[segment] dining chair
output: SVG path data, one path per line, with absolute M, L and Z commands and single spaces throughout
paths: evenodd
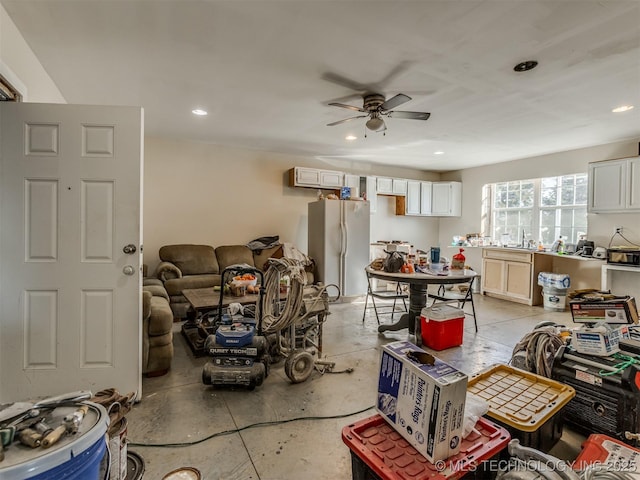
M 376 319 L 379 326 L 380 320 L 379 315 L 387 313 L 391 313 L 391 320 L 392 322 L 395 312 L 408 312 L 406 300 L 410 297 L 405 291 L 401 282 L 395 282 L 395 289 L 391 290 L 386 289 L 384 290 L 375 288 L 372 284 L 374 279 L 366 271 L 367 279 L 367 292 L 362 320 L 364 324 L 366 314 L 368 309 L 373 308 L 375 313 Z M 376 304 L 376 299 L 386 301 L 382 304 Z M 367 306 L 371 297 L 372 307 Z M 402 300 L 402 306 L 398 305 L 398 300 Z M 394 301 L 391 305 L 387 304 L 392 300 Z
M 438 286 L 437 293 L 429 293 L 428 297 L 433 300 L 431 306 L 438 302 L 452 304 L 456 304 L 458 309 L 459 308 L 465 312 L 465 316 L 472 316 L 474 320 L 475 330 L 476 334 L 478 331 L 478 327 L 476 315 L 475 306 L 473 299 L 473 285 L 477 277 L 472 277 L 468 283 L 462 283 L 457 285 L 463 285 L 467 287 L 466 293 L 463 291 L 457 292 L 452 289 L 448 290 L 445 284 L 441 284 Z M 471 313 L 464 310 L 466 303 L 470 303 L 471 307 Z

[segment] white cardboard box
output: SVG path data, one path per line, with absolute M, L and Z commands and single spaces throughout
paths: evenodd
M 601 326 L 591 327 L 582 327 L 572 332 L 572 338 L 571 345 L 580 353 L 601 356 L 607 356 L 619 351 L 619 341 L 622 339 L 630 339 L 629 329 L 627 325 L 623 325 L 616 328 L 610 329 Z
M 419 363 L 407 357 L 407 352 L 427 352 L 409 342 L 402 341 L 388 344 L 382 347 L 379 376 L 377 410 L 417 451 L 433 463 L 459 453 L 468 380 L 467 375 L 435 357 L 433 365 Z

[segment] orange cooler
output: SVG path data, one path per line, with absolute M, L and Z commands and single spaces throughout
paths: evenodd
M 440 304 L 428 308 L 424 308 L 421 313 L 421 336 L 423 344 L 430 348 L 438 351 L 462 345 L 463 341 L 464 311 L 446 304 Z

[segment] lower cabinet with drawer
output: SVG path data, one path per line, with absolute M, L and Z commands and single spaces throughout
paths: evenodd
M 551 271 L 552 265 L 552 258 L 544 255 L 535 255 L 533 251 L 497 247 L 497 248 L 483 248 L 482 287 L 483 294 L 494 297 L 530 305 L 538 305 L 543 303 L 541 287 L 537 285 L 538 274 L 542 271 Z

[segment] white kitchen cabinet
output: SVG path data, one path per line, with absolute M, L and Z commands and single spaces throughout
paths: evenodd
M 392 191 L 393 195 L 407 196 L 407 191 L 408 181 L 404 179 L 394 179 L 396 178 L 392 179 Z
M 360 175 L 344 174 L 344 186 L 351 188 L 351 198 L 360 196 Z
M 406 197 L 396 196 L 396 214 L 399 215 L 426 216 L 431 215 L 432 193 L 432 182 L 419 181 L 413 180 L 408 180 Z
M 421 215 L 421 182 L 417 181 L 409 180 L 407 183 L 406 204 L 405 213 L 407 215 Z
M 611 213 L 616 212 L 620 213 L 640 211 L 640 157 L 632 157 L 623 159 L 589 163 L 589 170 L 588 211 L 592 213 Z
M 591 213 L 624 211 L 626 207 L 626 179 L 627 161 L 623 160 L 599 162 L 589 164 L 588 178 L 589 191 L 588 189 L 588 208 Z
M 339 188 L 343 186 L 344 180 L 344 172 L 330 171 L 320 170 L 320 188 Z
M 420 182 L 420 187 L 421 191 L 420 198 L 420 213 L 423 215 L 432 215 L 432 182 L 424 182 Z
M 344 172 L 326 170 L 303 167 L 295 167 L 289 170 L 289 186 L 298 187 L 329 188 L 328 189 L 340 188 L 343 185 L 344 179 Z
M 628 186 L 627 203 L 626 205 L 629 210 L 640 211 L 640 157 L 636 157 L 628 160 L 627 166 L 628 178 Z
M 377 181 L 376 188 L 378 194 L 387 195 L 393 195 L 393 179 L 388 177 L 377 177 Z
M 376 177 L 366 177 L 366 198 L 370 204 L 370 214 L 376 213 L 377 209 L 377 188 L 376 190 L 377 184 Z
M 320 171 L 316 169 L 306 168 L 300 167 L 296 167 L 289 172 L 293 172 L 293 186 L 310 186 L 315 187 L 320 185 Z
M 461 182 L 432 182 L 432 192 L 431 215 L 436 216 L 461 216 Z

